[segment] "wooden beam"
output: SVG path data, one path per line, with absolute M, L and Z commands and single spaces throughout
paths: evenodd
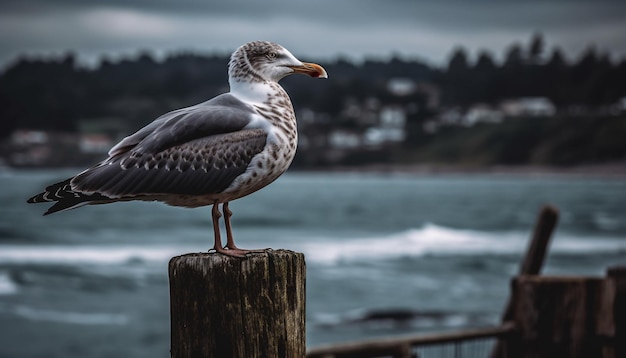
M 536 275 L 540 274 L 548 249 L 551 237 L 558 221 L 559 212 L 557 208 L 551 205 L 544 205 L 541 209 L 538 215 L 533 232 L 528 245 L 525 256 L 522 259 L 519 270 L 519 275 Z M 513 316 L 513 296 L 510 296 L 502 316 L 502 322 L 507 322 L 511 320 Z M 490 357 L 495 358 L 508 356 L 511 354 L 503 351 L 506 347 L 501 342 L 497 342 Z
M 237 258 L 214 253 L 203 253 L 189 254 L 172 258 L 169 265 L 171 312 L 171 357 L 229 357 L 238 358 L 261 357 L 304 357 L 306 349 L 305 344 L 305 263 L 303 254 L 284 250 L 250 254 L 244 258 Z
M 514 279 L 512 289 L 515 298 L 513 308 L 513 317 L 519 332 L 519 346 L 510 348 L 520 357 L 548 358 L 557 357 L 583 358 L 588 357 L 602 357 L 605 344 L 596 329 L 600 326 L 597 321 L 598 313 L 605 301 L 602 296 L 608 281 L 601 278 L 573 277 L 520 276 Z
M 532 237 L 529 243 L 526 253 L 520 266 L 519 275 L 536 275 L 540 274 L 549 245 L 552 234 L 557 224 L 559 214 L 557 209 L 549 204 L 542 207 L 542 208 L 538 216 L 533 233 Z
M 615 357 L 626 357 L 626 266 L 617 266 L 609 268 L 607 275 L 613 284 L 614 291 L 613 312 L 613 332 L 614 334 L 613 341 Z

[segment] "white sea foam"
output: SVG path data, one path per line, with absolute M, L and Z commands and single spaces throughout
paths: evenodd
M 327 238 L 309 239 L 299 249 L 306 254 L 308 260 L 317 262 L 330 263 L 345 260 L 380 259 L 399 257 L 411 257 L 429 255 L 512 255 L 521 254 L 525 251 L 528 244 L 529 233 L 515 232 L 504 232 L 500 233 L 453 229 L 427 223 L 424 227 L 382 237 L 343 239 L 330 242 Z M 574 254 L 591 253 L 616 252 L 626 251 L 626 240 L 603 238 L 587 238 L 556 235 L 552 241 L 550 253 L 570 253 Z
M 122 314 L 108 313 L 91 313 L 71 312 L 42 309 L 37 309 L 26 306 L 16 306 L 11 310 L 14 314 L 20 317 L 32 320 L 84 325 L 123 325 L 127 324 L 129 320 L 127 316 Z
M 357 309 L 344 312 L 335 313 L 321 312 L 316 312 L 311 318 L 312 323 L 317 326 L 328 327 L 336 326 L 357 325 L 368 328 L 383 329 L 390 329 L 400 327 L 426 328 L 437 327 L 461 327 L 473 323 L 481 322 L 490 324 L 497 321 L 500 317 L 484 313 L 477 314 L 473 313 L 450 312 L 440 311 L 421 311 L 403 310 L 406 314 L 395 317 L 393 308 L 387 316 L 384 310 L 377 310 Z
M 5 272 L 0 272 L 0 295 L 9 295 L 14 294 L 18 292 L 18 288 L 9 275 Z
M 455 254 L 496 253 L 521 249 L 523 243 L 519 240 L 513 240 L 505 238 L 496 241 L 492 234 L 465 230 L 456 230 L 429 224 L 419 229 L 413 229 L 383 237 L 365 238 L 358 238 L 347 240 L 338 240 L 334 242 L 328 242 L 328 240 L 310 240 L 301 247 L 309 260 L 325 262 L 332 262 L 348 259 L 368 259 L 411 256 L 421 256 L 429 254 Z
M 420 228 L 374 237 L 325 237 L 303 236 L 286 244 L 283 240 L 274 243 L 278 246 L 305 253 L 308 261 L 322 263 L 333 263 L 343 260 L 372 260 L 402 257 L 418 257 L 426 255 L 520 255 L 524 253 L 528 244 L 529 232 L 489 232 L 470 230 L 453 229 L 432 224 L 428 224 Z M 202 244 L 196 247 L 188 247 L 146 244 L 142 245 L 89 246 L 81 245 L 0 245 L 0 264 L 61 264 L 116 265 L 139 262 L 144 263 L 164 263 L 174 256 L 190 252 L 204 251 Z M 574 254 L 626 252 L 626 240 L 621 239 L 562 235 L 557 232 L 552 241 L 550 253 L 570 253 Z
M 605 212 L 596 212 L 592 214 L 592 219 L 595 225 L 600 228 L 604 230 L 614 230 L 620 227 L 620 221 L 617 217 L 613 216 L 609 213 Z
M 78 264 L 111 265 L 129 263 L 137 261 L 144 262 L 165 262 L 172 257 L 189 251 L 185 251 L 185 248 L 170 246 L 89 246 L 36 245 L 2 245 L 0 248 L 0 263 L 17 264 L 23 263 L 30 264 Z

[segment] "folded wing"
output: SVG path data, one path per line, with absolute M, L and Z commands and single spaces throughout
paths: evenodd
M 134 134 L 125 138 L 110 150 L 108 158 L 100 163 L 65 181 L 51 185 L 42 193 L 30 198 L 28 202 L 57 202 L 47 213 L 69 209 L 89 203 L 101 203 L 140 197 L 166 195 L 205 195 L 219 193 L 228 187 L 238 176 L 244 172 L 254 157 L 264 149 L 267 141 L 267 133 L 262 128 L 246 128 L 256 115 L 252 108 L 229 94 L 224 94 L 202 104 L 171 112 L 160 117 Z

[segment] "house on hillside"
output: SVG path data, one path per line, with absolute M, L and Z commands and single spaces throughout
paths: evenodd
M 426 108 L 432 111 L 437 110 L 440 105 L 441 91 L 438 85 L 428 82 L 417 82 L 410 78 L 402 77 L 395 77 L 397 78 L 392 78 L 387 81 L 386 88 L 388 92 L 397 97 L 404 97 L 416 94 L 424 98 L 425 102 Z
M 548 98 L 542 97 L 521 97 L 523 98 L 512 99 L 501 102 L 500 109 L 505 117 L 520 117 L 524 116 L 537 117 L 547 117 L 554 116 L 557 110 L 555 106 Z
M 403 142 L 406 136 L 405 126 L 406 124 L 406 112 L 403 107 L 395 105 L 391 105 L 382 107 L 379 113 L 377 125 L 368 127 L 363 135 L 363 144 L 370 147 L 375 147 L 388 144 L 395 144 Z
M 471 106 L 463 117 L 463 125 L 468 126 L 472 126 L 479 122 L 496 123 L 500 123 L 503 119 L 503 112 L 500 110 L 488 105 L 484 104 L 476 104 Z
M 39 130 L 19 129 L 13 132 L 9 138 L 7 149 L 8 150 L 7 161 L 10 165 L 18 167 L 58 166 L 67 163 L 71 163 L 76 152 L 77 139 L 75 133 L 61 132 L 48 132 Z

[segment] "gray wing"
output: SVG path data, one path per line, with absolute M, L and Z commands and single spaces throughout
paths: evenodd
M 268 133 L 261 129 L 247 129 L 231 133 L 214 135 L 194 140 L 153 153 L 136 156 L 129 152 L 110 158 L 78 175 L 71 180 L 72 189 L 85 194 L 98 193 L 110 198 L 119 198 L 133 196 L 167 194 L 192 195 L 202 195 L 219 193 L 228 187 L 234 179 L 245 171 L 253 157 L 264 149 Z
M 217 134 L 232 132 L 243 128 L 251 121 L 251 116 L 255 113 L 251 107 L 229 94 L 222 94 L 210 100 L 200 104 L 166 113 L 132 135 L 125 138 L 113 147 L 108 153 L 111 158 L 129 150 L 135 152 L 134 156 L 148 153 L 152 153 L 202 137 Z

